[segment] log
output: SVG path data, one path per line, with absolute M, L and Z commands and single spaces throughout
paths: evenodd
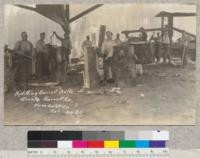
M 122 33 L 128 38 L 130 33 L 137 33 L 141 31 L 139 30 L 127 30 L 120 32 Z M 161 28 L 151 28 L 149 29 L 145 29 L 146 32 L 159 31 L 161 31 Z
M 86 52 L 85 50 L 85 58 L 84 75 L 84 87 L 87 88 L 97 88 L 99 85 L 100 78 L 99 77 L 96 66 L 96 52 L 94 47 L 88 47 Z
M 196 39 L 196 35 L 193 34 L 188 32 L 184 30 L 182 30 L 178 28 L 173 27 L 174 30 L 180 33 L 183 33 L 185 31 L 185 35 L 186 34 Z
M 101 25 L 100 28 L 99 36 L 98 47 L 101 48 L 103 42 L 105 37 L 106 31 L 106 26 L 105 25 Z

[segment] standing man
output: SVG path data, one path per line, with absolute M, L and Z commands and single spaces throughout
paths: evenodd
M 90 36 L 88 36 L 90 35 L 86 36 L 86 40 L 83 42 L 82 47 L 83 52 L 85 52 L 87 48 L 88 47 L 92 47 L 92 41 L 90 40 Z
M 167 59 L 168 59 L 168 63 L 171 63 L 170 46 L 170 42 L 168 34 L 168 32 L 166 29 L 163 34 L 162 49 L 163 47 L 163 62 L 166 63 L 167 63 Z
M 43 77 L 48 74 L 48 62 L 46 61 L 48 61 L 47 57 L 48 59 L 48 55 L 47 52 L 48 54 L 47 48 L 45 44 L 45 33 L 40 33 L 40 40 L 37 41 L 36 46 L 36 67 L 37 77 L 39 78 Z
M 142 27 L 138 30 L 140 30 L 140 36 L 139 34 L 140 40 L 144 43 L 140 45 L 141 56 L 142 58 L 141 59 L 142 63 L 144 63 L 148 62 L 149 58 L 148 56 L 149 56 L 147 49 L 148 49 L 148 45 L 147 40 L 148 36 L 144 28 Z
M 141 41 L 147 41 L 148 36 L 144 28 L 142 27 L 138 30 L 140 30 L 140 35 Z
M 189 42 L 187 37 L 185 31 L 182 32 L 182 37 L 180 39 L 180 49 L 181 53 L 182 65 L 184 68 L 187 64 L 188 62 L 188 46 Z
M 28 86 L 28 82 L 29 82 L 32 69 L 31 68 L 32 60 L 32 56 L 34 49 L 32 44 L 29 40 L 28 42 L 28 36 L 26 32 L 22 32 L 21 35 L 21 40 L 17 42 L 16 43 L 13 50 L 15 52 L 16 56 L 15 65 L 16 65 L 15 78 L 17 83 L 18 81 L 18 85 L 23 88 L 27 88 Z
M 71 43 L 70 38 L 68 33 L 66 33 L 64 34 L 64 38 L 60 37 L 56 32 L 52 33 L 55 35 L 57 39 L 61 41 L 61 47 L 62 48 L 58 49 L 57 56 L 57 62 L 58 78 L 59 82 L 63 83 L 64 81 L 65 83 L 66 76 L 66 72 L 69 68 L 69 63 L 70 61 L 69 56 L 71 53 L 72 46 Z
M 113 54 L 114 48 L 113 48 L 115 44 L 115 43 L 112 38 L 113 34 L 111 31 L 107 31 L 106 34 L 107 39 L 105 39 L 102 45 L 102 52 L 104 56 L 104 81 L 113 82 L 114 80 L 113 65 Z
M 116 45 L 121 45 L 122 43 L 121 38 L 120 40 L 120 35 L 121 34 L 117 33 L 116 38 L 114 41 L 115 41 Z
M 85 61 L 84 68 L 85 71 L 84 72 L 84 87 L 85 87 L 89 88 L 90 86 L 90 80 L 89 73 L 88 58 L 88 47 L 92 47 L 93 45 L 92 41 L 90 41 L 90 36 L 88 36 L 90 35 L 86 36 L 86 40 L 82 43 L 82 51 L 83 49 L 82 57 L 84 57 L 84 63 Z
M 155 47 L 154 55 L 157 63 L 159 63 L 160 59 L 160 47 L 161 37 L 159 32 L 157 32 L 156 37 L 154 39 L 155 44 L 154 49 Z

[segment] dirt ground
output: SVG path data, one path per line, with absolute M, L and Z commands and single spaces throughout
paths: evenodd
M 194 125 L 196 120 L 195 113 L 196 115 L 196 98 L 195 65 L 191 64 L 185 68 L 169 65 L 146 65 L 144 68 L 144 76 L 137 76 L 137 83 L 136 87 L 124 88 L 113 88 L 111 85 L 106 87 L 101 87 L 95 90 L 83 90 L 80 85 L 78 86 L 70 86 L 64 85 L 63 87 L 55 86 L 44 88 L 44 91 L 53 91 L 58 89 L 70 92 L 63 95 L 64 94 L 57 93 L 48 95 L 47 97 L 57 99 L 64 96 L 67 97 L 58 101 L 53 101 L 49 104 L 48 100 L 39 102 L 33 101 L 24 102 L 20 101 L 20 97 L 16 97 L 14 92 L 5 94 L 5 124 L 8 125 Z M 30 91 L 38 92 L 42 88 L 34 88 Z M 41 94 L 38 98 L 43 98 L 46 96 Z M 69 82 L 74 80 L 71 77 Z

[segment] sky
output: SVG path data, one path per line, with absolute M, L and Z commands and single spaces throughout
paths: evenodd
M 160 27 L 161 22 L 160 18 L 154 16 L 161 11 L 178 12 L 196 12 L 196 5 L 172 4 L 136 4 L 106 4 L 85 16 L 77 20 L 71 24 L 71 37 L 73 49 L 74 54 L 80 54 L 81 45 L 87 35 L 91 35 L 92 30 L 96 29 L 97 33 L 98 32 L 100 25 L 106 25 L 106 29 L 112 31 L 114 34 L 119 33 L 125 30 L 132 30 L 137 29 L 141 26 L 145 28 L 155 28 Z M 25 31 L 29 34 L 29 39 L 34 45 L 39 38 L 39 32 L 46 32 L 46 42 L 49 43 L 52 32 L 55 31 L 62 36 L 63 32 L 59 25 L 52 21 L 44 17 L 33 11 L 27 10 L 10 5 L 5 6 L 4 18 L 5 34 L 4 33 L 5 40 L 5 44 L 8 44 L 11 49 L 16 41 L 20 40 L 20 36 L 21 32 Z M 174 26 L 187 31 L 191 33 L 196 34 L 196 17 L 184 17 L 179 18 L 174 18 Z M 71 17 L 92 6 L 91 5 L 83 4 L 74 4 L 70 6 L 70 17 Z M 174 40 L 176 40 L 181 34 L 174 32 Z M 54 44 L 60 44 L 57 40 L 53 39 Z

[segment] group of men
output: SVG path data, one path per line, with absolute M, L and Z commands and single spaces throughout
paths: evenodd
M 49 63 L 49 49 L 45 41 L 45 33 L 40 33 L 40 39 L 36 42 L 35 50 L 32 43 L 28 40 L 28 36 L 26 32 L 22 32 L 20 41 L 16 42 L 15 46 L 13 50 L 14 54 L 15 54 L 14 67 L 13 66 L 16 81 L 20 86 L 27 87 L 30 80 L 32 69 L 32 62 L 34 51 L 36 55 L 36 75 L 38 79 L 48 76 L 50 70 Z M 110 31 L 106 31 L 106 38 L 103 42 L 101 48 L 101 52 L 103 55 L 104 79 L 105 81 L 112 82 L 114 81 L 113 64 L 113 60 L 114 46 L 120 45 L 123 43 L 120 38 L 120 34 L 116 34 L 115 40 L 113 40 L 113 33 Z M 61 43 L 61 47 L 59 47 L 58 52 L 56 56 L 57 64 L 57 71 L 61 74 L 58 76 L 65 76 L 66 70 L 68 66 L 69 62 L 69 57 L 72 48 L 70 39 L 69 34 L 65 33 L 63 38 L 59 36 L 55 31 L 53 34 Z M 167 61 L 171 64 L 170 45 L 170 41 L 168 31 L 163 31 L 162 37 L 158 31 L 156 34 L 154 32 L 149 41 L 153 40 L 155 44 L 154 45 L 154 57 L 158 63 L 159 62 L 161 57 L 160 53 L 162 49 L 162 53 L 163 61 L 165 64 Z M 186 47 L 188 43 L 186 39 L 185 33 L 184 31 L 181 40 L 180 38 L 181 47 L 181 51 L 187 52 Z M 83 51 L 85 51 L 87 47 L 92 47 L 93 45 L 92 41 L 91 41 L 89 36 L 87 36 L 85 41 L 83 42 L 82 47 Z M 139 38 L 143 41 L 147 42 L 148 38 L 147 34 L 144 28 L 140 27 L 140 33 Z M 187 53 L 184 53 L 182 56 L 184 64 L 188 63 L 187 62 Z M 64 82 L 66 78 L 57 80 L 60 82 Z
M 162 31 L 163 35 L 162 35 L 158 32 L 157 32 L 155 37 L 155 32 L 154 31 L 149 41 L 151 42 L 153 39 L 154 43 L 154 49 L 153 56 L 157 63 L 159 63 L 162 56 L 163 60 L 163 63 L 167 63 L 167 60 L 170 65 L 171 63 L 172 58 L 171 60 L 172 53 L 171 55 L 172 49 L 172 42 L 169 37 L 167 28 L 167 26 L 163 32 Z M 188 36 L 187 37 L 185 30 L 184 32 L 183 30 L 182 35 L 178 40 L 179 46 L 179 53 L 181 57 L 182 65 L 183 67 L 187 65 L 188 61 L 188 50 L 189 42 L 190 40 Z
M 101 49 L 101 53 L 103 57 L 103 61 L 104 75 L 103 80 L 109 82 L 114 82 L 113 62 L 113 60 L 114 46 L 121 45 L 123 43 L 121 39 L 120 38 L 120 33 L 116 34 L 116 37 L 113 41 L 113 33 L 111 31 L 107 31 L 106 33 L 106 37 L 102 44 Z M 82 47 L 83 52 L 86 52 L 87 47 L 92 47 L 92 41 L 90 39 L 90 35 L 86 36 L 86 40 L 83 42 Z
M 161 58 L 163 59 L 163 63 L 167 63 L 171 64 L 171 47 L 172 41 L 170 41 L 168 30 L 168 26 L 165 26 L 164 31 L 163 29 L 162 34 L 159 32 L 155 33 L 154 31 L 150 39 L 148 41 L 148 37 L 147 33 L 143 27 L 142 26 L 139 30 L 140 32 L 139 37 L 140 41 L 143 41 L 148 43 L 152 41 L 154 41 L 154 48 L 152 53 L 153 57 L 153 62 L 157 62 L 157 63 L 161 62 Z M 117 34 L 115 40 L 113 40 L 113 34 L 111 31 L 107 31 L 106 34 L 106 38 L 103 42 L 101 48 L 101 53 L 103 53 L 103 57 L 104 77 L 104 81 L 113 82 L 114 80 L 114 75 L 115 77 L 113 70 L 113 53 L 114 46 L 119 45 L 123 43 L 120 38 L 120 34 Z M 187 54 L 188 48 L 188 42 L 185 31 L 184 33 L 183 31 L 179 44 L 180 42 L 180 50 L 181 58 L 183 66 L 187 65 L 188 52 Z M 89 36 L 88 35 L 86 39 L 83 43 L 82 48 L 84 49 L 87 47 L 92 46 L 92 43 Z M 144 49 L 147 49 L 147 47 L 144 47 Z M 144 50 L 143 50 L 144 53 L 146 51 Z
M 163 33 L 163 37 L 159 32 L 156 33 L 156 37 L 154 31 L 153 34 L 150 39 L 150 43 L 153 39 L 154 43 L 154 47 L 153 58 L 157 61 L 155 62 L 159 63 L 162 56 L 163 60 L 163 63 L 167 63 L 167 59 L 169 64 L 170 63 L 171 63 L 170 46 L 170 40 L 168 34 L 167 30 L 166 32 L 165 30 Z
M 28 35 L 26 32 L 22 32 L 21 35 L 21 40 L 15 43 L 15 45 L 13 51 L 13 65 L 14 79 L 17 85 L 17 86 L 26 88 L 27 87 L 30 80 L 30 78 L 32 74 L 32 62 L 35 54 L 36 58 L 36 77 L 39 79 L 46 77 L 44 76 L 48 77 L 48 74 L 50 70 L 49 63 L 49 49 L 46 43 L 45 42 L 45 33 L 40 33 L 40 38 L 37 42 L 35 48 L 37 49 L 34 49 L 34 47 L 32 43 L 28 40 Z M 69 35 L 65 33 L 63 38 L 59 36 L 56 32 L 53 32 L 53 34 L 61 43 L 61 47 L 59 47 L 59 58 L 57 54 L 57 68 L 58 72 L 63 73 L 66 71 L 64 67 L 68 65 L 69 61 L 69 57 L 71 50 L 71 44 L 70 40 Z M 59 80 L 59 82 L 63 82 L 63 80 Z

